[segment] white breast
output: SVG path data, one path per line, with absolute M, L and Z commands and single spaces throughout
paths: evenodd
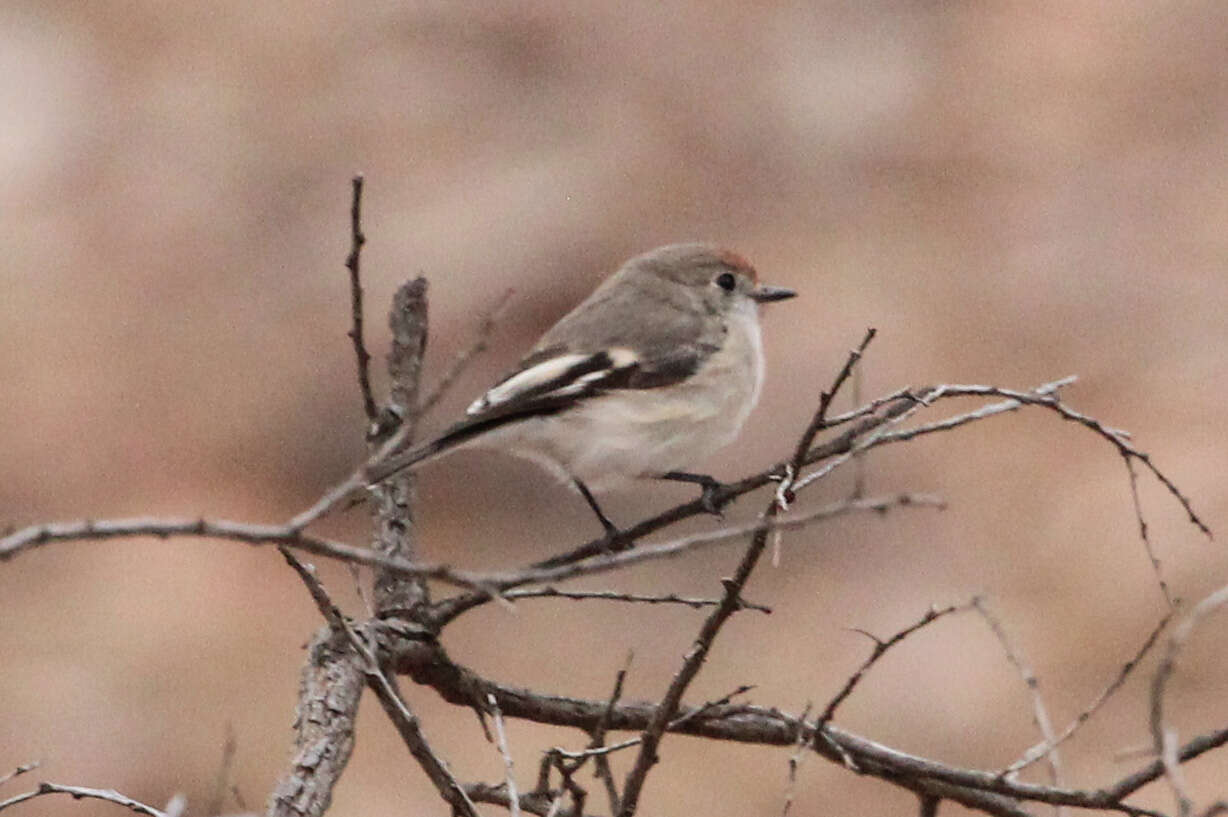
M 723 348 L 709 356 L 692 376 L 680 384 L 645 390 L 616 390 L 584 402 L 560 414 L 517 423 L 498 435 L 500 447 L 537 461 L 561 477 L 580 479 L 597 489 L 628 479 L 692 468 L 711 453 L 731 442 L 738 434 L 758 400 L 763 381 L 764 363 L 761 339 L 754 303 L 746 302 L 745 308 L 731 315 Z

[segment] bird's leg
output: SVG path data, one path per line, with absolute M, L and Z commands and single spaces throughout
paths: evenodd
M 722 518 L 721 505 L 729 501 L 727 498 L 718 503 L 717 493 L 725 487 L 723 483 L 708 475 L 677 471 L 673 471 L 660 475 L 660 479 L 691 483 L 701 486 L 700 502 L 706 512 Z
M 608 541 L 613 541 L 619 533 L 618 529 L 605 514 L 588 488 L 581 480 L 573 477 L 573 483 L 595 514 L 605 530 L 605 536 Z

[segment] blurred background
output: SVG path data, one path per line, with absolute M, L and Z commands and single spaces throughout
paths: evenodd
M 769 378 L 760 407 L 737 444 L 699 467 L 730 479 L 783 458 L 832 376 L 869 325 L 880 330 L 864 364 L 866 397 L 911 384 L 983 382 L 1022 388 L 1078 373 L 1067 400 L 1111 425 L 1130 429 L 1217 531 L 1227 532 L 1223 358 L 1228 344 L 1228 6 L 1219 0 L 1090 2 L 440 3 L 63 3 L 9 0 L 0 7 L 0 383 L 0 524 L 158 513 L 280 521 L 306 505 L 364 455 L 363 422 L 346 331 L 349 176 L 366 173 L 364 269 L 372 351 L 383 361 L 387 305 L 398 283 L 421 272 L 432 282 L 428 384 L 472 338 L 482 315 L 508 286 L 516 292 L 487 352 L 424 425 L 436 431 L 624 258 L 662 243 L 705 238 L 738 249 L 768 281 L 803 293 L 765 315 Z M 728 626 L 688 699 L 699 702 L 754 683 L 747 700 L 792 711 L 825 704 L 870 650 L 854 627 L 886 636 L 938 606 L 986 593 L 1038 676 L 1054 722 L 1065 725 L 1115 676 L 1165 610 L 1133 516 L 1125 467 L 1104 441 L 1047 415 L 1023 412 L 878 453 L 867 462 L 870 491 L 936 491 L 951 507 L 845 520 L 785 537 L 780 568 L 762 567 L 746 594 L 775 614 L 742 613 Z M 302 586 L 273 550 L 200 540 L 127 540 L 44 547 L 0 566 L 0 771 L 36 759 L 43 769 L 0 790 L 0 800 L 42 780 L 113 788 L 158 805 L 178 791 L 202 814 L 231 728 L 237 743 L 234 782 L 248 808 L 261 809 L 288 756 L 302 646 L 321 622 Z M 938 623 L 887 655 L 840 711 L 838 724 L 896 747 L 957 764 L 998 769 L 1038 739 L 1025 686 L 981 621 L 967 615 Z M 697 611 L 544 600 L 473 612 L 444 634 L 452 656 L 492 678 L 549 691 L 604 698 L 630 649 L 629 697 L 659 697 L 703 618 Z M 571 547 L 599 532 L 583 503 L 520 461 L 465 453 L 424 470 L 420 484 L 422 556 L 475 568 L 508 568 Z M 670 739 L 645 791 L 645 814 L 775 815 L 785 799 L 788 750 Z M 333 812 L 388 815 L 445 809 L 370 700 Z M 1061 752 L 1067 782 L 1090 789 L 1122 776 L 1142 761 L 1115 757 L 1148 744 L 1146 696 L 1155 657 Z M 1200 537 L 1165 492 L 1144 476 L 1141 496 L 1165 575 L 1177 596 L 1193 601 L 1228 580 L 1223 544 Z M 1171 720 L 1184 739 L 1228 721 L 1228 645 L 1222 616 L 1196 633 L 1171 687 Z M 913 798 L 810 757 L 801 767 L 794 814 L 912 814 Z M 498 781 L 503 765 L 469 713 L 405 684 L 428 734 L 462 778 Z M 576 586 L 713 596 L 739 556 L 733 546 Z M 543 748 L 583 746 L 583 734 L 512 722 L 508 740 L 527 788 Z M 608 513 L 628 522 L 693 496 L 686 485 L 609 494 Z M 1189 765 L 1189 787 L 1200 804 L 1228 794 L 1228 752 Z M 22 814 L 114 814 L 115 806 L 41 798 Z M 324 580 L 351 613 L 363 614 L 347 570 L 321 563 Z M 368 536 L 362 510 L 320 527 L 355 543 Z M 801 510 L 842 497 L 852 483 L 843 475 L 802 499 Z M 1173 808 L 1162 783 L 1143 791 L 1139 804 Z M 768 498 L 741 499 L 730 518 L 752 518 Z

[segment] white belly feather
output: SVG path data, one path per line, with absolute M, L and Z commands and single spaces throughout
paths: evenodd
M 699 460 L 731 442 L 737 435 L 757 402 L 762 385 L 764 365 L 761 338 L 753 304 L 747 304 L 748 310 L 732 314 L 723 348 L 709 356 L 686 382 L 653 389 L 615 390 L 588 400 L 557 415 L 524 421 L 504 427 L 480 442 L 498 446 L 514 454 L 534 460 L 563 479 L 578 478 L 594 488 L 606 487 L 629 478 L 658 475 L 695 466 Z

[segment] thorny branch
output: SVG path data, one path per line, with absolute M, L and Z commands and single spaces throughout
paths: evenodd
M 642 734 L 640 750 L 624 784 L 620 817 L 630 817 L 636 812 L 639 796 L 649 771 L 658 761 L 657 747 L 676 713 L 685 692 L 698 673 L 720 630 L 733 614 L 742 608 L 741 593 L 759 561 L 767 541 L 768 529 L 762 526 L 752 534 L 750 543 L 732 578 L 723 579 L 724 593 L 721 602 L 704 622 L 692 646 L 662 699 L 652 721 Z M 801 435 L 787 474 L 796 473 L 823 424 L 832 397 L 846 379 L 875 334 L 872 328 L 837 375 L 832 387 L 821 399 L 815 417 Z M 761 516 L 770 523 L 784 506 L 774 498 Z
M 417 576 L 442 578 L 464 586 L 481 588 L 476 603 L 472 594 L 438 602 L 432 611 L 432 623 L 439 627 L 489 597 L 492 588 L 502 591 L 518 584 L 546 582 L 607 571 L 648 559 L 683 553 L 697 545 L 723 538 L 769 531 L 768 520 L 707 535 L 685 537 L 662 545 L 600 556 L 579 563 L 500 574 L 469 574 L 440 565 L 423 565 L 378 556 L 366 550 L 307 537 L 301 531 L 289 533 L 277 526 L 246 526 L 233 523 L 206 523 L 200 520 L 133 520 L 36 526 L 19 531 L 0 541 L 0 560 L 45 541 L 100 538 L 135 534 L 216 536 L 267 543 L 282 542 L 302 549 Z M 1017 813 L 1002 797 L 1146 814 L 1121 802 L 1140 786 L 1164 774 L 1161 760 L 1112 786 L 1095 792 L 1041 787 L 1008 780 L 999 773 L 959 770 L 906 756 L 852 736 L 837 743 L 841 751 L 831 750 L 831 759 L 841 763 L 844 754 L 854 758 L 860 770 L 878 771 L 886 779 L 995 814 Z M 917 405 L 919 401 L 903 397 L 878 415 L 864 415 L 842 435 L 809 451 L 808 462 L 849 452 L 859 443 L 859 435 L 874 430 Z M 1168 754 L 1182 763 L 1228 741 L 1228 732 L 1201 737 Z M 636 526 L 651 530 L 662 528 L 674 518 L 685 518 L 697 503 L 687 503 Z M 735 491 L 746 492 L 767 482 L 782 471 L 771 470 L 734 484 Z M 809 516 L 816 518 L 861 507 L 886 507 L 863 500 L 858 503 L 842 503 Z M 739 729 L 692 733 L 720 739 L 748 740 Z M 615 718 L 611 729 L 646 729 L 650 720 L 628 721 Z M 531 713 L 500 700 L 501 709 L 506 717 L 531 717 Z M 1012 401 L 992 405 L 979 417 L 1014 409 Z M 791 744 L 798 734 L 795 726 L 782 731 L 777 744 Z M 955 427 L 949 421 L 923 428 L 922 433 Z M 549 722 L 577 725 L 576 719 L 557 716 Z M 947 395 L 961 387 L 939 387 Z M 957 424 L 975 421 L 966 414 Z M 823 755 L 826 742 L 814 746 Z M 900 769 L 914 769 L 911 777 Z
M 940 502 L 923 494 L 851 499 L 808 512 L 781 516 L 801 491 L 872 448 L 953 429 L 1026 406 L 1043 407 L 1109 441 L 1128 464 L 1135 500 L 1137 460 L 1178 500 L 1194 526 L 1211 535 L 1185 495 L 1123 432 L 1068 407 L 1057 394 L 1072 378 L 1021 391 L 989 386 L 951 384 L 899 391 L 829 419 L 829 406 L 876 334 L 870 329 L 825 392 L 789 460 L 718 488 L 712 497 L 679 505 L 624 530 L 615 541 L 596 540 L 533 565 L 500 572 L 467 571 L 415 561 L 412 547 L 390 547 L 387 526 L 377 528 L 377 549 L 360 548 L 305 533 L 307 527 L 366 485 L 368 472 L 410 441 L 417 416 L 432 406 L 486 343 L 501 305 L 486 319 L 472 348 L 460 356 L 428 397 L 417 399 L 417 380 L 425 338 L 425 297 L 420 298 L 419 340 L 405 344 L 398 363 L 408 373 L 392 403 L 408 414 L 395 430 L 380 424 L 372 452 L 349 476 L 284 525 L 264 525 L 221 520 L 140 518 L 33 525 L 0 538 L 0 562 L 48 542 L 141 535 L 206 537 L 276 545 L 303 580 L 328 624 L 312 644 L 300 695 L 298 756 L 270 802 L 270 815 L 322 815 L 353 746 L 353 719 L 364 682 L 375 694 L 415 759 L 456 815 L 475 816 L 474 801 L 551 817 L 583 817 L 585 794 L 570 776 L 591 758 L 610 796 L 611 813 L 632 817 L 666 732 L 716 740 L 799 747 L 916 794 L 923 814 L 934 814 L 945 799 L 991 815 L 1027 815 L 1026 802 L 1153 816 L 1160 813 L 1124 802 L 1141 787 L 1163 777 L 1174 791 L 1182 817 L 1194 809 L 1180 776 L 1179 765 L 1228 743 L 1228 729 L 1208 733 L 1180 745 L 1164 714 L 1164 693 L 1180 650 L 1197 622 L 1228 601 L 1228 587 L 1202 600 L 1176 628 L 1152 686 L 1152 730 L 1157 757 L 1134 772 L 1100 789 L 1078 789 L 1018 781 L 1016 772 L 1052 752 L 1117 689 L 1159 636 L 1164 621 L 1105 691 L 1059 735 L 1048 729 L 1044 740 L 1003 771 L 964 769 L 908 754 L 835 727 L 830 720 L 869 667 L 891 646 L 957 606 L 935 611 L 883 642 L 814 720 L 723 699 L 697 707 L 682 700 L 729 616 L 751 606 L 740 595 L 761 557 L 768 535 L 851 512 Z M 710 610 L 683 663 L 658 702 L 623 701 L 624 668 L 608 701 L 590 701 L 514 687 L 479 676 L 448 658 L 436 636 L 461 614 L 488 602 L 551 596 L 686 605 Z M 392 670 L 436 691 L 451 703 L 497 714 L 498 729 L 508 717 L 582 729 L 592 737 L 588 750 L 574 754 L 555 749 L 536 790 L 518 794 L 505 742 L 508 779 L 496 786 L 459 781 L 426 742 L 421 726 L 397 690 Z M 687 599 L 672 594 L 651 596 L 605 591 L 561 591 L 547 584 L 692 552 L 702 547 L 747 536 L 751 540 L 719 599 Z M 351 623 L 289 548 L 378 569 L 383 577 L 444 581 L 467 591 L 432 603 L 422 590 L 381 608 L 386 617 Z M 640 544 L 650 534 L 772 483 L 777 487 L 763 514 L 755 521 L 654 544 Z M 375 422 L 379 408 L 371 391 L 365 345 L 359 259 L 364 239 L 360 222 L 361 177 L 354 177 L 351 213 L 350 291 L 353 340 L 365 413 Z M 968 396 L 1005 398 L 937 422 L 902 429 L 903 422 L 944 399 Z M 151 815 L 168 814 L 110 791 L 43 784 L 36 790 L 0 802 L 0 809 L 50 792 L 105 799 Z M 610 752 L 640 746 L 620 794 L 606 761 Z M 412 530 L 412 495 L 407 486 L 394 503 Z M 639 731 L 639 737 L 610 745 L 604 740 L 609 731 Z M 1159 576 L 1144 518 L 1136 502 L 1141 537 Z M 839 426 L 844 431 L 816 445 L 817 434 Z M 552 789 L 550 767 L 564 779 Z M 385 507 L 384 522 L 399 518 Z

